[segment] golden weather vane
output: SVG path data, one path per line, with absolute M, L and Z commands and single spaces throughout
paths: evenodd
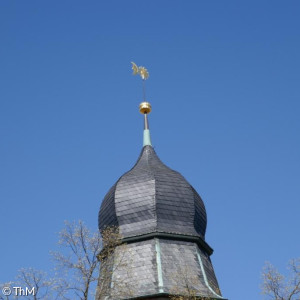
M 135 75 L 139 74 L 143 80 L 144 80 L 148 79 L 149 75 L 149 74 L 148 70 L 144 67 L 142 66 L 138 67 L 134 62 L 131 62 L 132 65 L 133 75 Z
M 134 62 L 131 62 L 132 65 L 133 75 L 137 75 L 137 74 L 141 76 L 143 83 L 143 103 L 149 103 L 147 102 L 146 101 L 145 82 L 149 77 L 149 73 L 147 69 L 145 67 L 141 66 L 138 67 Z M 150 109 L 149 113 L 151 111 L 151 107 Z

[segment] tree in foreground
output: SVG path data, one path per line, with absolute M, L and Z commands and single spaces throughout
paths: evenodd
M 69 251 L 64 253 L 58 252 L 52 253 L 57 266 L 57 275 L 60 279 L 56 284 L 55 288 L 58 294 L 60 299 L 72 300 L 77 299 L 83 300 L 94 299 L 96 294 L 96 285 L 97 287 L 97 299 L 101 299 L 106 296 L 109 299 L 121 299 L 130 295 L 130 288 L 126 282 L 130 268 L 130 257 L 127 245 L 122 244 L 122 236 L 120 235 L 118 227 L 108 227 L 100 233 L 98 232 L 94 233 L 89 230 L 83 222 L 73 223 L 66 222 L 65 227 L 60 233 L 59 244 Z M 113 275 L 116 270 L 125 271 L 127 276 L 115 278 Z M 98 273 L 101 268 L 101 274 Z
M 111 299 L 123 298 L 131 292 L 123 278 L 113 278 L 112 273 L 117 269 L 128 270 L 128 262 L 127 247 L 121 243 L 122 239 L 117 227 L 106 228 L 102 233 L 102 238 L 99 232 L 94 233 L 81 221 L 78 222 L 65 222 L 65 227 L 59 234 L 59 243 L 62 250 L 52 253 L 56 268 L 56 272 L 54 278 L 48 277 L 46 273 L 32 268 L 26 269 L 21 269 L 18 273 L 16 280 L 5 284 L 0 284 L 1 289 L 7 288 L 13 292 L 9 295 L 4 295 L 0 291 L 0 300 L 30 299 L 37 300 L 41 299 L 46 300 L 73 300 L 78 299 L 83 300 L 94 299 L 96 291 L 97 281 L 100 280 L 97 289 L 97 295 L 109 295 Z M 34 296 L 32 293 L 26 296 L 16 296 L 14 292 L 14 287 L 27 287 L 31 292 L 34 287 Z M 112 284 L 114 287 L 114 295 L 110 295 L 112 292 L 109 288 Z M 101 266 L 101 274 L 99 279 L 99 270 Z M 125 255 L 127 260 L 122 260 Z M 118 247 L 118 251 L 114 250 Z
M 46 273 L 42 271 L 31 268 L 23 268 L 18 271 L 18 274 L 15 281 L 0 285 L 2 292 L 2 296 L 0 293 L 0 300 L 21 299 L 28 299 L 41 300 L 39 299 L 48 300 L 52 300 L 57 299 L 53 288 L 56 282 L 52 279 L 48 279 Z
M 290 273 L 290 277 L 286 278 L 280 273 L 278 271 L 274 266 L 269 263 L 266 263 L 263 269 L 262 276 L 263 281 L 262 288 L 262 293 L 268 297 L 268 299 L 277 300 L 300 300 L 300 258 L 297 259 L 294 259 L 289 262 L 288 267 Z
M 60 279 L 55 288 L 62 299 L 75 299 L 87 300 L 92 293 L 92 285 L 98 278 L 99 261 L 98 261 L 97 256 L 102 246 L 102 242 L 99 232 L 92 233 L 81 220 L 77 223 L 73 222 L 74 223 L 65 222 L 65 227 L 59 234 L 59 243 L 64 249 L 63 253 L 61 252 L 54 252 L 52 253 L 56 266 L 57 275 Z

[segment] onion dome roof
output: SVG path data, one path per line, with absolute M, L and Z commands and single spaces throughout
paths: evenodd
M 132 237 L 155 232 L 195 236 L 204 240 L 207 222 L 206 212 L 204 204 L 200 196 L 181 174 L 171 169 L 161 162 L 151 144 L 146 144 L 143 148 L 139 157 L 136 163 L 132 169 L 119 178 L 106 195 L 103 200 L 99 214 L 99 228 L 101 232 L 106 226 L 118 226 L 123 237 Z

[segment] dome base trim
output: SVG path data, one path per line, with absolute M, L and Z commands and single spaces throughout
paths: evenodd
M 210 256 L 212 255 L 214 250 L 202 239 L 200 237 L 187 235 L 170 233 L 160 232 L 152 232 L 154 233 L 149 233 L 135 236 L 127 237 L 126 237 L 121 240 L 125 243 L 131 243 L 139 241 L 142 241 L 155 238 L 161 238 L 173 240 L 178 240 L 185 241 L 194 242 L 200 247 L 205 250 L 208 255 Z

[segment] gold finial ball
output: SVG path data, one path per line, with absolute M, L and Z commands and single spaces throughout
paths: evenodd
M 147 114 L 151 112 L 151 104 L 148 102 L 142 102 L 139 106 L 139 110 L 141 114 Z

